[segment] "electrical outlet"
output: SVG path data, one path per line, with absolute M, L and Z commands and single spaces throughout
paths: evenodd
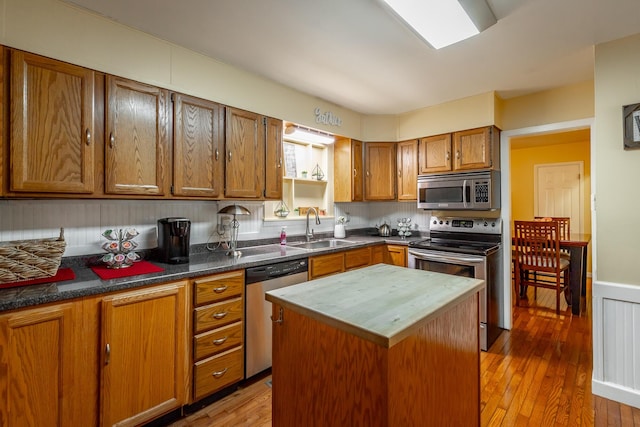
M 218 219 L 217 230 L 216 230 L 220 240 L 230 240 L 230 225 L 232 218 L 227 215 L 218 215 Z

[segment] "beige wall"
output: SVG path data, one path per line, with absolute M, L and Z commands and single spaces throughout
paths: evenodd
M 556 89 L 543 91 L 528 95 L 502 100 L 497 126 L 504 130 L 510 130 L 542 125 L 569 121 L 594 117 L 594 81 L 589 81 Z
M 25 50 L 112 74 L 121 76 L 263 114 L 288 120 L 334 133 L 361 138 L 362 118 L 360 114 L 278 84 L 175 45 L 56 0 L 0 0 L 0 44 Z M 315 122 L 314 109 L 319 106 L 322 111 L 330 111 L 341 118 L 344 123 L 339 127 L 322 125 Z
M 640 208 L 640 190 L 638 186 L 640 182 L 640 150 L 623 151 L 622 106 L 640 102 L 640 34 L 631 37 L 596 46 L 595 65 L 595 114 L 596 120 L 594 140 L 595 146 L 595 164 L 596 192 L 597 280 L 640 285 L 640 226 L 638 222 L 638 212 Z
M 398 140 L 404 140 L 421 137 L 486 126 L 495 124 L 495 108 L 496 98 L 494 92 L 489 92 L 484 94 L 469 97 L 434 106 L 428 107 L 403 114 L 398 117 Z

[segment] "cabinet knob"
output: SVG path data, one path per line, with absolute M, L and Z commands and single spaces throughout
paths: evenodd
M 89 128 L 87 128 L 86 131 L 86 144 L 89 145 L 91 144 L 91 132 Z
M 446 153 L 446 160 L 449 161 L 450 159 L 450 153 L 448 150 Z
M 108 343 L 106 344 L 105 353 L 105 365 L 108 365 L 110 362 L 110 344 Z
M 228 151 L 228 161 L 231 161 L 232 157 L 232 152 L 230 151 Z
M 109 138 L 109 144 L 110 148 L 114 148 L 115 144 L 115 137 L 113 133 L 114 132 L 111 132 Z
M 357 177 L 357 170 L 355 167 L 353 170 L 353 176 L 356 177 Z
M 460 152 L 458 149 L 456 152 L 456 159 L 460 159 Z
M 217 148 L 215 151 L 215 160 L 217 161 L 219 158 L 219 151 Z
M 213 314 L 212 317 L 216 319 L 221 319 L 225 317 L 228 313 L 226 312 L 218 312 Z

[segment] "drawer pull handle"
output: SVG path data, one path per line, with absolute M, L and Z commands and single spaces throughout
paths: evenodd
M 284 314 L 283 309 L 281 306 L 279 309 L 279 315 L 278 319 L 274 319 L 273 316 L 270 316 L 271 319 L 273 323 L 278 324 L 282 324 L 284 320 L 283 317 Z
M 105 353 L 105 365 L 108 365 L 110 362 L 110 352 L 111 352 L 110 348 L 110 344 L 108 343 L 106 344 Z
M 217 312 L 219 313 L 215 313 L 211 316 L 214 317 L 216 319 L 221 319 L 225 317 L 228 313 L 226 312 Z
M 223 338 L 213 340 L 212 344 L 213 343 L 215 345 L 220 345 L 224 343 L 228 338 L 226 335 L 225 337 L 221 337 Z
M 86 144 L 89 145 L 91 144 L 91 130 L 88 128 L 87 127 L 85 134 Z
M 225 285 L 223 286 L 217 287 L 212 290 L 216 293 L 221 293 L 227 290 L 229 288 Z
M 227 372 L 228 368 L 226 368 L 221 371 L 213 372 L 212 375 L 213 377 L 218 378 L 222 377 L 226 372 Z

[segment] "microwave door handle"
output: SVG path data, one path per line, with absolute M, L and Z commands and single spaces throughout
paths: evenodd
M 467 180 L 468 179 L 464 179 L 463 182 L 463 207 L 466 208 L 468 207 L 468 201 L 466 196 Z
M 479 257 L 469 257 L 457 256 L 453 257 L 434 253 L 425 254 L 424 252 L 421 252 L 409 250 L 408 253 L 412 255 L 418 259 L 425 260 L 429 260 L 431 259 L 436 260 L 449 261 L 453 263 L 468 262 L 476 262 L 483 261 L 483 258 Z

